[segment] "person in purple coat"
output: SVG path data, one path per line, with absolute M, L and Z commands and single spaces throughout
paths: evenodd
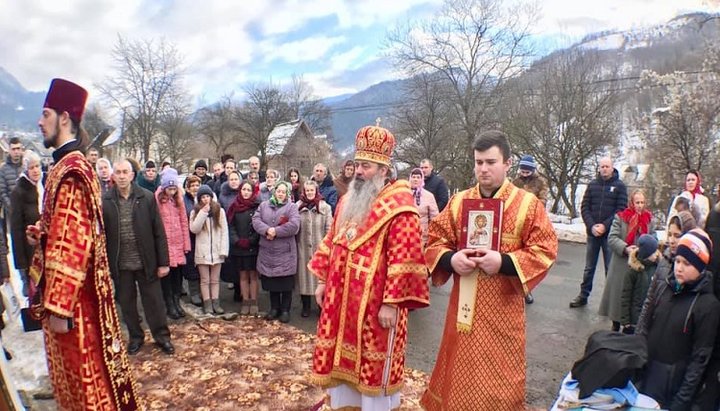
M 269 320 L 279 319 L 283 323 L 289 322 L 292 297 L 297 269 L 297 247 L 295 237 L 300 227 L 300 218 L 296 204 L 289 201 L 290 184 L 282 181 L 277 183 L 271 198 L 261 203 L 252 219 L 253 227 L 260 236 L 257 267 L 263 289 L 270 293 L 270 309 L 265 318 Z

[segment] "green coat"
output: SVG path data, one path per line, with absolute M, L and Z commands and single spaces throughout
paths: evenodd
M 612 252 L 611 259 L 605 286 L 599 310 L 599 315 L 609 317 L 611 321 L 621 322 L 622 316 L 622 295 L 625 278 L 629 276 L 631 269 L 628 263 L 628 257 L 625 253 L 625 249 L 628 245 L 625 241 L 628 229 L 628 225 L 616 214 L 612 222 L 608 238 L 608 245 Z M 649 225 L 649 235 L 655 235 L 654 227 L 655 223 L 654 218 Z

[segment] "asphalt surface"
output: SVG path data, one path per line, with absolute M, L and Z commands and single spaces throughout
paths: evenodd
M 548 409 L 556 398 L 560 382 L 569 371 L 575 361 L 581 358 L 588 336 L 597 329 L 610 329 L 610 321 L 597 315 L 598 306 L 604 284 L 604 270 L 601 263 L 595 278 L 594 288 L 588 305 L 582 308 L 569 308 L 569 301 L 578 294 L 584 266 L 585 244 L 560 243 L 558 259 L 546 278 L 534 291 L 535 303 L 526 306 L 527 326 L 527 368 L 526 397 L 529 406 Z M 407 366 L 430 373 L 434 365 L 443 330 L 451 285 L 449 281 L 444 287 L 431 287 L 431 306 L 425 309 L 413 311 L 409 323 L 409 340 L 406 360 Z M 298 297 L 293 302 L 291 324 L 314 334 L 317 313 L 306 319 L 299 316 L 300 302 Z

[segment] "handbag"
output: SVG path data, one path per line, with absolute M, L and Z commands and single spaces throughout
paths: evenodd
M 30 312 L 30 308 L 22 308 L 20 311 L 20 315 L 23 326 L 24 332 L 30 332 L 40 330 L 42 329 L 42 321 L 34 319 Z

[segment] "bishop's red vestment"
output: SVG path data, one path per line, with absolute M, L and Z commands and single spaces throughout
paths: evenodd
M 313 381 L 325 388 L 346 384 L 363 394 L 371 396 L 392 395 L 402 388 L 404 380 L 404 362 L 407 333 L 408 309 L 426 307 L 429 303 L 427 272 L 422 252 L 421 229 L 417 209 L 407 181 L 399 181 L 385 186 L 374 201 L 367 219 L 361 225 L 341 224 L 337 218 L 308 265 L 309 270 L 326 283 L 322 313 L 318 323 L 316 343 L 313 358 Z M 383 303 L 398 306 L 398 319 L 394 335 L 387 329 L 380 326 L 377 315 Z M 348 196 L 344 196 L 338 209 L 340 216 Z

